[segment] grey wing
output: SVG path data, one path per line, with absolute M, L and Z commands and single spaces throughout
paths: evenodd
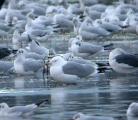
M 46 35 L 46 31 L 44 30 L 36 29 L 31 31 L 30 30 L 30 34 L 36 36 L 41 36 L 39 37 Z
M 9 112 L 12 113 L 16 113 L 20 112 L 21 113 L 25 111 L 26 109 L 22 106 L 14 106 L 16 107 L 11 107 Z
M 104 23 L 100 25 L 107 30 L 113 32 L 111 31 L 116 32 L 118 31 L 122 28 L 120 27 L 119 26 L 107 23 Z
M 68 20 L 69 19 L 64 18 L 66 19 L 63 18 L 61 18 L 57 20 L 57 24 L 59 24 L 61 28 L 62 27 L 68 27 L 72 26 L 73 28 L 73 22 Z
M 0 72 L 8 72 L 8 70 L 9 70 L 13 67 L 13 63 L 12 62 L 4 61 L 0 61 Z
M 83 39 L 88 40 L 92 40 L 92 39 L 97 37 L 98 35 L 99 34 L 89 32 L 84 30 L 80 31 L 80 33 Z
M 89 13 L 91 18 L 95 20 L 95 19 L 99 19 L 101 17 L 101 13 L 95 10 L 94 10 Z
M 138 67 L 138 57 L 134 55 L 128 54 L 122 54 L 120 55 L 119 55 L 116 57 L 115 58 L 118 63 L 123 63 L 133 67 Z
M 101 50 L 102 48 L 102 47 L 90 45 L 86 44 L 82 44 L 81 46 L 80 44 L 79 51 L 81 53 L 85 53 L 94 54 Z
M 79 77 L 85 77 L 89 75 L 92 70 L 91 69 L 91 68 L 86 65 L 85 66 L 74 62 L 69 62 L 63 66 L 63 71 L 65 74 L 76 75 Z
M 95 33 L 101 35 L 105 36 L 103 35 L 109 35 L 109 32 L 102 28 L 96 27 L 89 27 L 85 29 L 88 30 L 90 32 Z
M 28 53 L 27 55 L 26 53 L 26 58 L 32 58 L 36 60 L 39 60 L 44 58 L 44 57 L 38 54 L 34 53 Z
M 39 60 L 34 60 L 28 59 L 30 60 L 26 60 L 23 65 L 26 72 L 27 71 L 32 71 L 36 72 L 41 68 L 42 68 L 44 64 L 43 65 L 43 61 Z

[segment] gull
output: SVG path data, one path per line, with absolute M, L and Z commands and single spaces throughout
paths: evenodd
M 80 26 L 79 30 L 79 34 L 82 38 L 84 40 L 92 40 L 93 38 L 97 38 L 99 36 L 106 36 L 110 35 L 110 32 L 109 32 L 105 29 L 101 27 L 98 27 L 93 25 L 93 21 L 88 17 L 87 16 Z
M 82 113 L 78 113 L 76 114 L 75 114 L 71 120 L 115 120 L 111 117 L 99 116 L 94 116 L 86 115 Z
M 64 82 L 70 83 L 74 82 L 73 83 L 78 81 L 79 82 L 78 80 L 81 78 L 83 78 L 91 75 L 95 75 L 97 72 L 96 68 L 87 64 L 80 64 L 76 62 L 71 61 L 67 61 L 63 58 L 61 56 L 57 56 L 53 58 L 50 61 L 50 75 L 54 80 Z
M 79 4 L 70 4 L 67 10 L 68 12 L 68 13 L 72 14 L 79 15 L 83 13 L 82 9 L 81 9 Z
M 22 42 L 20 38 L 21 38 L 21 36 L 18 30 L 15 30 L 13 34 L 12 41 L 14 51 L 15 50 L 17 50 L 22 47 Z
M 119 73 L 133 73 L 137 71 L 138 69 L 138 59 L 137 55 L 131 54 L 127 52 L 120 48 L 115 48 L 117 49 L 112 50 L 109 55 L 109 63 L 112 69 Z
M 40 25 L 48 26 L 52 25 L 53 19 L 51 17 L 43 16 L 38 16 L 33 22 L 33 24 L 39 24 L 37 25 L 41 24 Z
M 46 4 L 40 4 L 36 2 L 32 1 L 34 2 L 31 2 L 27 0 L 20 0 L 18 3 L 19 8 L 22 8 L 23 11 L 29 11 L 33 10 L 33 14 L 36 16 L 45 15 L 45 13 L 47 6 Z
M 74 31 L 78 36 L 79 32 L 79 29 L 81 25 L 81 22 L 79 17 L 74 17 L 72 21 L 73 21 L 74 27 Z
M 0 13 L 0 18 L 4 20 L 5 16 L 7 12 L 7 9 L 5 8 L 1 8 Z
M 76 56 L 82 57 L 85 58 L 89 56 L 95 55 L 96 54 L 105 50 L 107 50 L 112 49 L 110 48 L 114 45 L 113 44 L 105 45 L 104 46 L 92 44 L 88 42 L 81 42 L 80 40 L 76 39 L 75 39 L 71 42 L 71 46 L 69 48 L 70 53 L 71 52 Z
M 47 11 L 46 9 L 46 14 L 47 16 L 52 15 L 58 14 L 62 13 L 63 14 L 67 13 L 67 10 L 62 6 L 48 6 Z
M 68 19 L 66 15 L 62 14 L 57 14 L 53 17 L 53 21 L 55 25 L 52 27 L 54 27 L 54 31 L 66 32 L 70 32 L 73 31 L 74 25 L 72 21 Z
M 5 103 L 0 103 L 0 116 L 3 117 L 1 116 L 6 117 L 4 116 L 8 117 L 9 116 L 10 117 L 17 116 L 15 117 L 19 116 L 17 117 L 21 116 L 25 117 L 33 115 L 33 114 L 42 104 L 47 103 L 48 100 L 44 100 L 38 103 L 29 104 L 24 106 L 15 106 L 11 107 L 7 105 L 9 104 Z
M 138 117 L 138 103 L 134 102 L 130 104 L 127 110 L 127 116 L 136 117 Z
M 107 30 L 108 31 L 114 33 L 112 32 L 117 32 L 123 29 L 118 25 L 116 25 L 112 23 L 111 24 L 107 18 L 104 19 L 98 19 L 94 21 L 94 24 L 99 27 L 101 27 Z
M 93 9 L 92 11 L 90 8 L 85 8 L 84 15 L 87 16 L 88 16 L 93 20 L 99 19 L 101 16 L 101 12 L 98 11 Z
M 34 52 L 27 51 L 26 49 L 20 48 L 18 51 L 18 52 L 23 54 L 25 57 L 26 58 L 31 58 L 37 60 L 44 60 L 44 56 L 36 53 Z
M 86 6 L 88 7 L 98 3 L 98 0 L 79 0 L 81 7 L 81 8 L 83 11 Z
M 91 5 L 90 10 L 95 10 L 102 13 L 103 12 L 104 12 L 107 7 L 106 5 L 102 4 L 96 4 L 92 6 Z
M 23 75 L 28 74 L 33 74 L 38 72 L 38 71 L 43 69 L 44 67 L 44 61 L 42 60 L 37 60 L 29 58 L 25 58 L 25 57 L 22 53 L 18 53 L 18 56 L 15 58 L 14 63 L 14 67 L 15 73 Z
M 9 2 L 7 12 L 5 17 L 5 21 L 7 25 L 11 25 L 13 17 L 16 17 L 20 20 L 26 20 L 26 16 L 22 14 L 20 10 L 14 9 L 16 5 L 15 4 L 15 0 L 13 0 Z
M 57 1 L 53 0 L 48 0 L 48 4 L 52 5 L 56 5 L 56 6 L 60 5 L 66 8 L 68 4 L 68 1 L 66 0 L 55 0 Z
M 49 53 L 49 49 L 46 48 L 40 45 L 39 42 L 38 42 L 34 40 L 32 40 L 29 45 L 30 46 L 28 46 L 30 51 L 33 52 L 34 52 L 41 55 L 45 57 L 48 57 Z

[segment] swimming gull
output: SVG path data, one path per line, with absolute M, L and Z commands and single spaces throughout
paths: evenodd
M 5 103 L 0 103 L 0 116 L 2 117 L 3 116 L 7 116 L 5 117 L 9 116 L 13 117 L 11 116 L 21 116 L 26 117 L 32 115 L 42 104 L 46 104 L 48 100 L 44 100 L 38 103 L 29 104 L 24 106 L 15 106 L 11 107 L 7 105 L 9 104 Z
M 86 115 L 82 113 L 78 113 L 76 114 L 75 114 L 71 120 L 115 120 L 111 117 L 99 116 L 94 116 Z

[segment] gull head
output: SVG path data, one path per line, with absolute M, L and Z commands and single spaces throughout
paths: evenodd
M 127 115 L 130 116 L 138 116 L 138 103 L 134 102 L 130 104 L 127 111 Z
M 86 116 L 82 113 L 78 113 L 74 115 L 72 119 L 73 120 L 85 120 Z
M 25 49 L 20 48 L 17 52 L 18 55 L 24 54 L 26 52 Z
M 8 103 L 0 103 L 0 110 L 6 110 L 10 107 L 6 104 Z
M 117 56 L 123 54 L 125 54 L 125 51 L 123 49 L 119 48 L 116 48 L 110 52 L 109 57 L 111 59 L 113 59 Z
M 53 57 L 50 61 L 50 66 L 61 65 L 65 63 L 64 57 L 63 59 L 61 56 L 57 56 Z

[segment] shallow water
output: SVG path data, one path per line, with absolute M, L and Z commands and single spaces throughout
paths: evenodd
M 30 118 L 27 119 L 32 120 L 66 120 L 70 119 L 73 115 L 74 114 L 78 112 L 81 112 L 92 115 L 105 116 L 110 116 L 115 118 L 118 120 L 126 119 L 126 110 L 131 102 L 136 101 L 138 100 L 138 85 L 137 76 L 132 75 L 126 76 L 128 75 L 117 75 L 116 73 L 112 72 L 105 72 L 107 73 L 96 75 L 96 76 L 84 81 L 77 85 L 64 86 L 48 87 L 51 85 L 45 85 L 44 87 L 43 81 L 38 79 L 30 78 L 25 79 L 24 77 L 18 77 L 11 79 L 5 79 L 1 80 L 0 85 L 0 102 L 7 102 L 10 106 L 17 105 L 24 105 L 32 103 L 36 103 L 40 101 L 45 99 L 49 99 L 50 101 L 47 106 L 42 107 L 36 111 L 36 113 Z M 11 120 L 11 116 L 10 118 L 4 118 L 7 120 Z M 17 118 L 17 120 L 21 120 L 24 118 Z

